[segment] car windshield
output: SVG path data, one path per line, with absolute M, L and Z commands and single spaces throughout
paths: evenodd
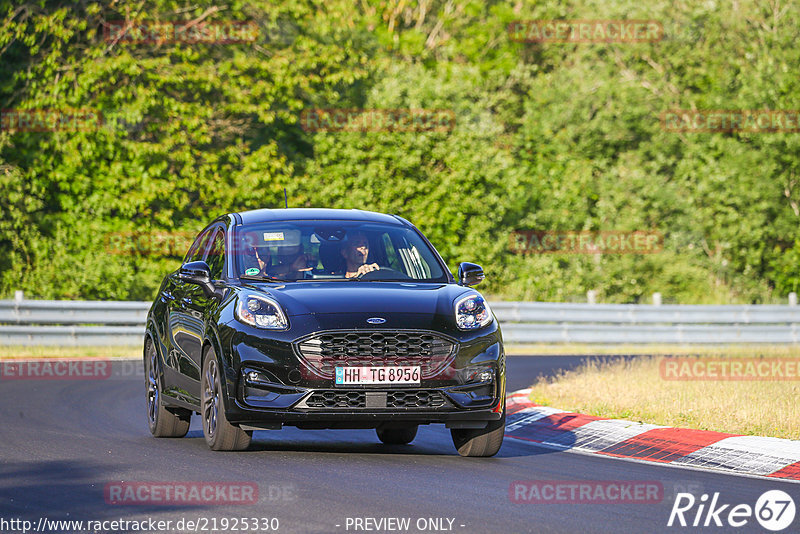
M 286 281 L 309 280 L 334 281 L 408 281 L 447 282 L 447 277 L 434 252 L 414 230 L 402 225 L 348 221 L 323 221 L 322 220 L 258 223 L 238 227 L 234 238 L 237 269 L 240 277 L 247 279 L 260 279 Z

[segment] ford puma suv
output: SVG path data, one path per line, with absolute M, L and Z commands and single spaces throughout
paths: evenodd
M 284 425 L 305 429 L 376 429 L 377 438 L 386 444 L 407 445 L 415 438 L 419 424 L 443 424 L 450 430 L 455 447 L 462 456 L 493 456 L 501 447 L 505 424 L 505 356 L 500 328 L 484 298 L 473 287 L 485 278 L 481 266 L 461 262 L 455 279 L 431 243 L 409 222 L 396 216 L 356 210 L 316 209 L 265 209 L 223 215 L 209 224 L 196 238 L 179 269 L 165 277 L 148 314 L 144 345 L 144 359 L 149 429 L 155 437 L 184 437 L 194 414 L 200 415 L 206 443 L 212 450 L 242 450 L 248 448 L 254 430 L 280 429 Z

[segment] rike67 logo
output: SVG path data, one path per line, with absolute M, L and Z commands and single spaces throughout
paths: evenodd
M 770 490 L 760 495 L 753 508 L 748 504 L 723 504 L 719 502 L 720 492 L 715 492 L 709 503 L 709 494 L 702 494 L 698 500 L 691 493 L 677 493 L 667 526 L 696 527 L 718 526 L 741 527 L 751 524 L 753 517 L 765 529 L 776 532 L 781 531 L 792 525 L 796 512 L 795 503 L 791 496 L 782 490 Z

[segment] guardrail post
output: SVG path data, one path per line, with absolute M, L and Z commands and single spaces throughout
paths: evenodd
M 792 292 L 790 293 L 789 294 L 789 306 L 797 306 L 798 301 L 798 297 L 796 292 Z
M 596 299 L 597 291 L 595 290 L 588 290 L 587 293 L 587 300 L 588 304 L 596 304 Z
M 19 319 L 19 307 L 21 304 L 24 297 L 24 294 L 22 290 L 15 290 L 14 295 L 14 315 L 17 321 Z
M 662 304 L 662 296 L 660 292 L 654 292 L 652 296 L 653 305 L 656 306 L 661 306 Z

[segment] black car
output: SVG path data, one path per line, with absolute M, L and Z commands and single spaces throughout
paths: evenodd
M 374 428 L 382 443 L 407 445 L 414 439 L 419 424 L 443 423 L 450 429 L 457 451 L 464 456 L 494 456 L 501 446 L 505 424 L 505 356 L 500 328 L 484 298 L 471 287 L 485 278 L 481 266 L 461 262 L 456 281 L 431 243 L 409 222 L 397 216 L 354 210 L 314 209 L 264 209 L 223 215 L 199 233 L 179 269 L 165 277 L 148 315 L 144 346 L 149 428 L 156 437 L 182 437 L 187 433 L 192 413 L 201 414 L 205 438 L 212 450 L 242 450 L 249 446 L 253 430 L 293 426 L 304 429 Z

